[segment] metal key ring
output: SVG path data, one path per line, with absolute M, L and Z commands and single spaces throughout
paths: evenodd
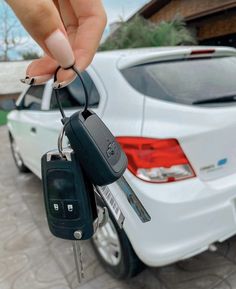
M 62 158 L 64 158 L 63 149 L 63 138 L 65 133 L 65 129 L 64 124 L 63 126 L 60 133 L 58 137 L 58 150 L 61 157 Z
M 89 100 L 89 94 L 85 84 L 85 82 L 80 72 L 75 66 L 76 65 L 73 65 L 67 68 L 64 68 L 60 66 L 58 66 L 55 72 L 54 77 L 54 88 L 56 97 L 59 107 L 61 113 L 64 119 L 65 118 L 66 118 L 64 113 L 63 108 L 60 102 L 59 95 L 59 89 L 61 88 L 59 84 L 59 86 L 57 86 L 55 84 L 57 81 L 57 75 L 60 69 L 68 70 L 71 69 L 74 71 L 79 78 L 81 82 L 84 91 L 85 97 L 85 103 L 84 107 L 83 112 L 85 112 L 88 110 Z

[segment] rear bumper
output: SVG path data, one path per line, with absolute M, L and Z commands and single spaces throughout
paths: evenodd
M 218 241 L 220 242 L 228 238 L 236 233 L 236 174 L 228 177 L 205 183 L 196 178 L 180 182 L 165 184 L 151 184 L 143 182 L 132 175 L 128 171 L 124 176 L 144 206 L 151 218 L 149 222 L 143 223 L 129 203 L 125 195 L 117 184 L 110 185 L 110 188 L 126 218 L 124 224 L 124 228 L 129 239 L 136 253 L 143 262 L 150 266 L 163 266 L 190 257 L 208 249 L 209 245 Z

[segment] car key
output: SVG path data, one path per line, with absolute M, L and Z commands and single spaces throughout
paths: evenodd
M 73 240 L 73 250 L 78 281 L 80 284 L 84 275 L 81 247 L 79 240 L 91 239 L 98 225 L 98 217 L 93 186 L 85 176 L 75 155 L 72 149 L 63 150 L 62 143 L 64 132 L 64 127 L 58 139 L 58 151 L 53 151 L 49 152 L 42 157 L 42 174 L 44 193 L 45 204 L 48 222 L 50 230 L 54 236 L 65 239 Z
M 110 131 L 99 117 L 91 110 L 77 112 L 67 119 L 65 123 L 65 133 L 75 153 L 78 157 L 87 175 L 94 185 L 104 186 L 114 182 L 122 176 L 127 166 L 127 158 L 120 145 Z
M 128 163 L 127 157 L 119 144 L 111 132 L 97 114 L 88 108 L 89 102 L 89 95 L 83 79 L 76 67 L 74 65 L 68 68 L 74 70 L 74 71 L 80 79 L 85 93 L 85 105 L 83 109 L 75 113 L 70 117 L 66 117 L 59 96 L 60 86 L 54 86 L 56 99 L 62 116 L 62 121 L 66 135 L 72 148 L 77 156 L 86 174 L 94 185 L 104 186 L 112 183 L 118 180 L 123 174 L 127 167 Z M 54 75 L 54 81 L 56 84 L 57 78 L 57 74 L 60 68 L 59 66 Z
M 95 197 L 93 187 L 91 183 L 83 172 L 78 160 L 72 149 L 63 150 L 63 155 L 57 151 L 52 151 L 45 154 L 42 158 L 42 174 L 44 193 L 44 197 L 48 223 L 51 233 L 55 236 L 63 239 L 72 240 L 76 240 L 79 238 L 74 234 L 80 232 L 81 235 L 79 239 L 84 240 L 90 239 L 94 233 L 94 225 L 97 219 L 97 211 Z

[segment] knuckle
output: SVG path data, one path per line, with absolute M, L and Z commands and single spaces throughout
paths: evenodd
M 50 6 L 49 5 L 47 1 L 37 1 L 37 4 L 35 6 L 35 10 L 39 11 L 38 12 L 43 14 L 44 13 L 48 11 Z
M 32 25 L 35 29 L 39 28 L 42 24 L 42 20 L 49 21 L 49 20 L 52 16 L 52 12 L 49 5 L 43 1 L 44 2 L 38 1 L 37 3 L 33 8 L 31 7 L 30 11 L 26 14 L 28 14 L 28 21 L 31 22 Z
M 37 14 L 37 18 L 41 20 L 43 19 L 47 19 L 51 18 L 52 14 L 53 14 L 51 10 L 49 5 L 47 3 L 43 2 L 41 3 L 39 2 L 36 7 L 35 12 Z
M 39 38 L 46 38 L 52 32 L 51 30 L 55 28 L 55 17 L 52 5 L 50 5 L 50 1 L 37 1 L 33 6 L 33 8 L 31 4 L 27 11 L 26 9 L 24 18 L 24 22 L 26 26 L 31 32 L 32 36 L 38 39 Z M 47 25 L 43 24 L 47 22 Z
M 107 24 L 107 14 L 104 12 L 106 11 L 104 11 L 101 16 L 101 21 L 104 26 L 108 25 Z

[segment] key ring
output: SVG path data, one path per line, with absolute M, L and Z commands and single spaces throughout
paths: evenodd
M 58 137 L 58 150 L 60 155 L 62 159 L 64 158 L 63 149 L 63 139 L 65 131 L 65 129 L 64 124 L 63 126 Z
M 85 82 L 80 72 L 75 66 L 76 65 L 71 65 L 73 66 L 66 68 L 62 68 L 60 65 L 56 70 L 54 76 L 54 89 L 56 98 L 62 117 L 62 123 L 65 124 L 66 118 L 60 99 L 59 95 L 59 91 L 61 87 L 56 87 L 55 84 L 57 81 L 57 75 L 60 69 L 68 70 L 71 69 L 74 71 L 79 78 L 81 82 L 85 95 L 85 103 L 83 111 L 83 113 L 86 113 L 88 110 L 89 100 L 89 96 L 88 91 L 86 87 Z
M 60 112 L 62 116 L 62 122 L 63 126 L 58 138 L 58 150 L 61 157 L 64 158 L 63 151 L 63 138 L 65 133 L 65 129 L 64 126 L 67 119 L 63 108 L 60 100 L 59 93 L 60 87 L 56 87 L 55 84 L 57 81 L 57 75 L 60 69 L 68 70 L 71 69 L 74 71 L 79 78 L 83 87 L 85 95 L 85 103 L 83 111 L 83 113 L 86 113 L 88 109 L 88 105 L 89 99 L 87 88 L 86 88 L 84 80 L 79 71 L 75 66 L 76 65 L 72 65 L 72 66 L 67 68 L 63 68 L 60 66 L 58 66 L 55 72 L 54 77 L 54 89 L 56 98 Z

